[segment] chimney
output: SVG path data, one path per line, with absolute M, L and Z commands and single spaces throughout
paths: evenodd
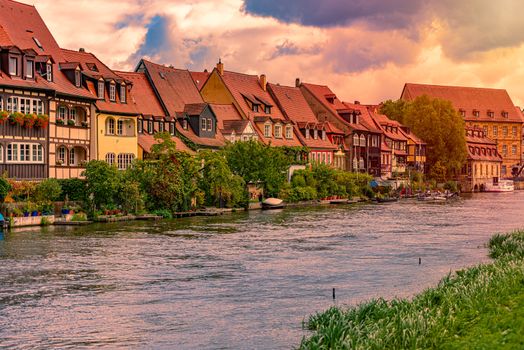
M 79 52 L 80 52 L 84 53 L 85 51 L 85 49 L 83 48 L 79 48 Z
M 301 83 L 300 78 L 297 77 L 295 81 L 295 87 L 299 87 Z
M 356 105 L 360 105 L 360 101 L 355 100 L 354 103 Z
M 261 74 L 259 80 L 261 86 L 264 91 L 266 91 L 267 87 L 267 81 L 266 76 L 265 74 Z
M 217 63 L 216 68 L 221 76 L 223 75 L 224 71 L 224 67 L 223 63 L 222 63 L 220 58 L 219 57 L 219 62 Z

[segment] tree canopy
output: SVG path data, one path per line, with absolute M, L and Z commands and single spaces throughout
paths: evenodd
M 450 101 L 444 100 L 423 95 L 418 97 L 411 102 L 401 100 L 395 101 L 386 101 L 381 108 L 381 112 L 390 118 L 398 121 L 411 129 L 412 132 L 426 142 L 427 146 L 427 163 L 430 169 L 430 174 L 438 174 L 439 180 L 443 177 L 442 173 L 448 176 L 460 170 L 466 160 L 467 155 L 465 133 L 465 124 L 462 118 L 453 107 Z M 438 168 L 432 172 L 433 167 Z

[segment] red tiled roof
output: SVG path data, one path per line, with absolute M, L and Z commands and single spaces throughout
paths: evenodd
M 133 84 L 133 93 L 132 97 L 134 100 L 139 113 L 143 115 L 160 116 L 164 116 L 165 114 L 162 107 L 155 94 L 145 74 L 146 73 L 124 72 L 115 72 L 120 76 Z
M 376 125 L 380 125 L 380 127 L 385 136 L 391 139 L 399 141 L 407 141 L 407 137 L 401 129 L 401 124 L 394 120 L 389 119 L 386 115 L 384 115 L 377 113 L 372 113 L 371 116 L 375 121 Z M 387 130 L 387 126 L 397 127 L 397 132 Z
M 139 145 L 145 152 L 150 153 L 151 149 L 154 144 L 159 143 L 155 140 L 153 135 L 145 134 L 139 134 L 138 137 L 138 143 Z M 170 138 L 176 143 L 176 149 L 180 151 L 185 151 L 191 154 L 195 154 L 195 152 L 185 145 L 180 138 L 171 136 L 173 137 Z
M 41 77 L 35 71 L 35 80 L 25 80 L 18 78 L 12 78 L 5 74 L 0 73 L 0 85 L 6 85 L 20 87 L 53 90 L 60 94 L 88 98 L 93 98 L 85 89 L 78 88 L 60 71 L 58 63 L 64 61 L 60 48 L 44 22 L 35 7 L 25 4 L 9 0 L 0 0 L 0 46 L 16 46 L 22 50 L 31 49 L 35 51 L 38 55 L 49 56 L 53 58 L 53 82 L 49 82 Z M 41 43 L 41 48 L 37 43 Z M 38 61 L 42 61 L 39 57 Z
M 184 111 L 187 115 L 192 116 L 199 116 L 204 110 L 208 105 L 207 103 L 194 103 L 190 104 L 186 104 L 184 108 Z
M 224 123 L 226 122 L 239 121 L 243 120 L 241 116 L 233 104 L 210 104 L 210 106 L 217 119 L 217 129 L 227 129 Z M 244 121 L 247 122 L 247 120 Z M 239 131 L 234 131 L 237 132 Z
M 412 100 L 419 96 L 427 95 L 433 98 L 438 98 L 451 101 L 457 111 L 461 110 L 465 110 L 465 120 L 470 121 L 488 121 L 511 122 L 524 122 L 522 114 L 517 112 L 510 97 L 505 89 L 478 88 L 472 87 L 448 86 L 417 84 L 406 83 L 403 90 L 401 98 L 407 100 Z M 474 110 L 479 111 L 480 115 L 479 117 L 472 116 Z M 488 111 L 494 112 L 494 117 L 488 116 Z M 507 112 L 509 117 L 503 117 L 501 112 Z
M 194 133 L 190 126 L 187 130 L 180 127 L 176 129 L 183 135 L 191 141 L 198 145 L 202 146 L 215 147 L 215 148 L 219 147 L 223 147 L 225 144 L 225 140 L 222 134 L 219 132 L 216 133 L 214 138 L 200 137 Z
M 466 128 L 466 138 L 468 157 L 469 160 L 494 161 L 501 162 L 503 158 L 498 152 L 497 147 L 497 143 L 493 140 L 484 136 L 484 132 L 478 128 Z
M 382 131 L 378 125 L 375 122 L 371 116 L 371 112 L 367 106 L 359 104 L 354 104 L 346 102 L 342 102 L 346 107 L 351 110 L 356 110 L 360 111 L 359 122 L 361 124 L 368 130 L 373 133 L 382 133 Z
M 73 50 L 61 49 L 66 62 L 79 62 L 82 68 L 82 73 L 88 76 L 89 72 L 86 69 L 89 64 L 95 64 L 97 65 L 99 72 L 96 74 L 106 80 L 115 80 L 116 82 L 120 82 L 124 81 L 124 78 L 118 75 L 98 59 L 94 54 L 87 52 L 71 51 Z M 104 90 L 105 94 L 104 99 L 97 99 L 95 105 L 98 110 L 102 112 L 121 114 L 137 115 L 140 114 L 134 101 L 131 89 L 127 88 L 126 103 L 120 103 L 119 85 L 117 85 L 117 91 L 114 102 L 110 101 L 109 96 L 109 90 L 106 85 Z M 87 80 L 87 87 L 86 91 L 90 91 L 91 97 L 97 97 L 97 93 L 95 84 L 92 80 Z
M 273 121 L 280 121 L 284 124 L 287 120 L 282 113 L 272 98 L 268 91 L 265 91 L 260 84 L 258 76 L 226 71 L 220 76 L 225 85 L 230 92 L 245 116 L 252 121 L 261 116 L 268 117 Z M 258 134 L 261 141 L 266 144 L 270 143 L 274 146 L 302 146 L 297 137 L 293 127 L 293 132 L 295 135 L 292 139 L 280 138 L 276 138 L 272 136 L 268 138 L 264 137 L 259 125 L 256 122 L 254 126 Z M 265 113 L 263 107 L 257 112 L 252 111 L 246 101 L 244 96 L 248 96 L 251 100 L 253 98 L 260 102 L 271 105 L 271 113 Z M 285 134 L 285 125 L 281 133 Z M 215 73 L 218 74 L 215 68 Z
M 150 79 L 154 87 L 157 91 L 169 115 L 174 116 L 179 112 L 183 112 L 186 104 L 204 103 L 196 84 L 193 80 L 191 73 L 187 70 L 176 69 L 153 63 L 143 59 L 142 62 Z
M 207 70 L 203 72 L 196 72 L 192 71 L 190 72 L 191 76 L 195 83 L 199 91 L 200 91 L 207 80 L 210 74 Z
M 344 135 L 344 132 L 336 127 L 336 126 L 329 122 L 325 122 L 326 130 L 329 133 L 333 133 L 337 134 Z

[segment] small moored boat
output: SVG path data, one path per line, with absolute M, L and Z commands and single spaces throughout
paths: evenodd
M 276 198 L 266 198 L 262 203 L 262 209 L 268 210 L 269 209 L 280 209 L 284 207 L 284 203 L 283 200 Z
M 514 191 L 514 182 L 511 180 L 500 180 L 498 181 L 494 181 L 491 183 L 486 183 L 485 186 L 484 191 L 487 192 L 510 192 Z

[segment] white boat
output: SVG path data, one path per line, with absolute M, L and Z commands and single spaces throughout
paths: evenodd
M 514 191 L 514 182 L 511 180 L 500 180 L 497 182 L 489 183 L 485 184 L 484 192 L 510 192 Z
M 262 209 L 279 209 L 284 207 L 284 204 L 282 200 L 277 198 L 266 198 L 262 203 Z

